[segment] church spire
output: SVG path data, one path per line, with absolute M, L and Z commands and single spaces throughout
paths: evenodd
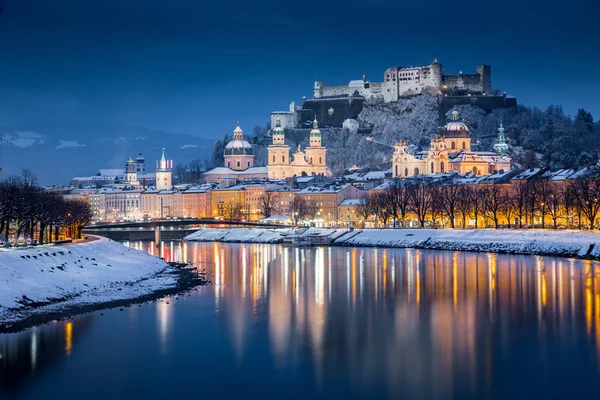
M 281 120 L 279 116 L 278 115 L 275 122 L 275 126 L 272 131 L 272 136 L 273 144 L 276 145 L 282 145 L 284 144 L 284 140 L 285 134 L 284 130 L 281 126 Z
M 313 122 L 313 127 L 310 133 L 310 147 L 321 147 L 321 133 L 319 128 L 318 121 L 315 114 L 315 118 Z
M 508 155 L 508 151 L 509 147 L 506 141 L 504 131 L 505 131 L 503 125 L 502 121 L 501 119 L 500 125 L 498 129 L 497 142 L 493 147 L 495 151 L 500 157 L 504 157 Z

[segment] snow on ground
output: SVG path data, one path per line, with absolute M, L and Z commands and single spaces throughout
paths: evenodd
M 13 322 L 34 315 L 64 310 L 70 307 L 120 300 L 137 298 L 161 289 L 176 287 L 177 278 L 167 264 L 158 258 L 143 252 L 129 248 L 105 238 L 99 238 L 93 241 L 61 246 L 41 246 L 33 248 L 0 250 L 0 323 Z M 32 308 L 32 303 L 40 303 L 45 305 Z
M 405 247 L 432 249 L 512 253 L 596 258 L 600 256 L 600 234 L 590 232 L 572 231 L 528 230 L 447 230 L 417 229 L 410 230 L 396 229 L 369 229 L 356 232 L 354 235 L 349 234 L 336 240 L 334 244 L 352 246 Z
M 333 245 L 352 246 L 367 246 L 448 250 L 493 252 L 591 258 L 600 258 L 600 233 L 577 231 L 529 230 L 445 230 L 423 229 L 369 229 L 350 231 L 342 229 L 312 228 L 297 231 L 293 228 L 273 229 L 229 228 L 231 229 L 202 229 L 183 239 L 189 241 L 213 242 L 281 243 L 286 235 L 309 235 L 330 236 Z
M 184 240 L 190 241 L 207 242 L 230 242 L 265 243 L 279 243 L 283 241 L 283 237 L 282 233 L 275 229 L 264 229 L 242 228 L 232 228 L 230 229 L 202 229 L 185 237 Z

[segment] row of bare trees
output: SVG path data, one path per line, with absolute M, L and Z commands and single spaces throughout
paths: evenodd
M 363 220 L 374 220 L 384 226 L 437 226 L 454 228 L 459 227 L 465 228 L 470 225 L 474 227 L 507 227 L 528 228 L 535 227 L 546 228 L 573 227 L 594 229 L 597 225 L 596 220 L 600 211 L 600 176 L 586 176 L 576 179 L 556 182 L 544 180 L 514 182 L 510 184 L 493 184 L 481 185 L 459 184 L 454 182 L 436 183 L 422 179 L 397 180 L 390 183 L 386 189 L 373 192 L 361 200 L 358 211 Z
M 39 233 L 38 243 L 50 242 L 58 239 L 60 228 L 68 228 L 73 239 L 81 238 L 81 232 L 83 228 L 92 218 L 92 213 L 87 202 L 76 200 L 66 200 L 60 195 L 46 191 L 29 183 L 20 177 L 10 177 L 0 183 L 0 234 L 5 244 L 8 245 L 11 232 L 15 235 L 14 245 L 18 245 L 19 238 L 23 237 L 23 243 L 27 243 L 29 239 L 32 243 L 35 231 Z

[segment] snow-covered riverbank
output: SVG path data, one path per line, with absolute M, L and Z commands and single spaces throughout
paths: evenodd
M 176 270 L 158 258 L 143 252 L 129 248 L 105 238 L 99 238 L 92 241 L 62 246 L 40 246 L 35 248 L 0 250 L 0 326 L 6 326 L 40 315 L 59 312 L 87 305 L 113 302 L 121 300 L 139 298 L 158 291 L 176 287 L 178 282 Z
M 347 234 L 335 240 L 334 244 L 348 246 L 366 246 L 410 248 L 468 251 L 492 252 L 590 258 L 600 258 L 600 234 L 577 231 L 521 230 L 447 230 L 419 229 L 409 230 L 369 229 Z
M 348 246 L 389 247 L 491 252 L 589 258 L 594 259 L 600 258 L 600 233 L 575 231 L 527 230 L 450 230 L 418 229 L 370 229 L 350 231 L 343 230 L 312 228 L 301 234 L 306 235 L 318 234 L 331 236 L 331 245 Z M 282 243 L 286 236 L 296 233 L 294 229 L 265 229 L 232 228 L 228 229 L 203 229 L 186 237 L 185 240 L 192 241 L 246 242 L 251 243 Z

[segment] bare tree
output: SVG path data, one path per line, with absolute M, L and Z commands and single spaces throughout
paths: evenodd
M 266 192 L 259 198 L 259 202 L 258 204 L 259 208 L 259 212 L 266 218 L 269 218 L 272 214 L 274 206 L 275 199 L 271 192 Z
M 584 177 L 571 181 L 572 192 L 576 203 L 581 212 L 585 215 L 589 222 L 589 229 L 592 230 L 595 228 L 595 221 L 600 209 L 600 176 L 596 176 L 592 177 Z
M 455 229 L 455 222 L 457 210 L 459 210 L 459 206 L 461 191 L 461 186 L 458 185 L 452 182 L 451 184 L 441 186 L 439 191 L 440 205 L 443 212 L 445 216 L 449 219 L 451 228 Z
M 421 179 L 415 179 L 408 184 L 406 188 L 409 201 L 409 206 L 411 210 L 417 217 L 419 223 L 422 228 L 425 226 L 427 215 L 430 212 L 432 204 L 432 199 L 431 192 L 425 180 Z
M 494 184 L 481 188 L 480 193 L 483 199 L 483 203 L 482 210 L 486 218 L 490 219 L 493 223 L 495 228 L 498 229 L 499 227 L 499 217 L 502 205 L 505 200 L 502 194 L 502 187 L 497 184 Z

